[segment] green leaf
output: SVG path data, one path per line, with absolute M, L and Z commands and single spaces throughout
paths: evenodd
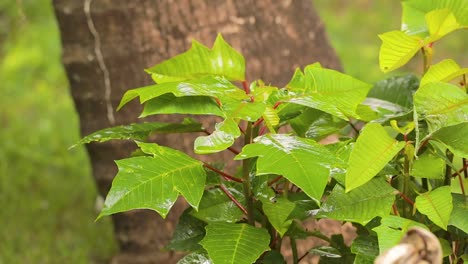
M 118 126 L 97 131 L 83 138 L 77 143 L 70 147 L 71 148 L 84 144 L 96 141 L 97 142 L 103 142 L 115 139 L 146 140 L 149 135 L 158 133 L 162 134 L 169 133 L 177 133 L 200 132 L 204 130 L 201 124 L 192 119 L 186 118 L 181 124 L 173 123 L 163 123 L 159 122 L 137 123 L 126 125 Z
M 426 72 L 421 80 L 420 86 L 423 86 L 429 83 L 434 82 L 446 82 L 450 81 L 458 76 L 468 73 L 468 68 L 462 68 L 454 61 L 450 59 L 446 59 L 436 64 L 431 66 L 427 72 Z
M 453 209 L 450 217 L 449 224 L 458 228 L 468 234 L 468 196 L 467 196 L 460 194 L 452 194 L 453 202 Z
M 181 217 L 180 217 L 174 232 L 172 239 L 166 247 L 169 249 L 179 251 L 194 251 L 202 249 L 198 242 L 202 240 L 205 235 L 205 229 L 206 223 L 205 223 L 190 215 L 189 212 L 193 209 L 189 208 L 188 210 L 185 210 Z
M 432 222 L 447 231 L 447 227 L 453 207 L 450 186 L 443 186 L 431 191 L 421 194 L 416 197 L 415 206 L 417 210 L 428 217 Z
M 178 264 L 213 264 L 213 262 L 209 259 L 208 254 L 204 251 L 196 251 L 198 252 L 194 252 L 185 256 L 176 263 Z
M 217 98 L 221 103 L 233 100 L 246 100 L 251 98 L 242 90 L 223 77 L 211 76 L 205 76 L 198 79 L 179 81 L 181 82 L 170 82 L 147 86 L 145 87 L 128 90 L 124 95 L 117 109 L 119 109 L 132 100 L 138 97 L 140 98 L 140 103 L 144 103 L 151 99 L 170 93 L 177 97 L 192 96 L 203 96 Z
M 438 156 L 428 152 L 426 152 L 423 154 L 418 156 L 418 158 L 413 163 L 411 171 L 411 175 L 415 177 L 421 178 L 438 179 L 443 179 L 445 175 L 446 166 L 445 161 Z
M 468 95 L 461 89 L 451 84 L 438 82 L 433 83 L 428 83 L 427 85 L 420 87 L 414 96 L 414 105 L 420 117 L 425 117 L 429 126 L 430 132 L 434 132 L 439 129 L 444 127 L 456 125 L 464 122 L 468 122 Z
M 286 261 L 285 261 L 283 256 L 280 251 L 272 250 L 268 252 L 267 252 L 262 259 L 263 261 L 263 263 L 270 264 L 286 264 Z
M 266 229 L 256 228 L 247 224 L 217 223 L 210 223 L 206 228 L 206 236 L 200 243 L 207 251 L 214 264 L 252 264 L 259 258 L 261 254 L 269 249 L 270 235 Z
M 119 169 L 118 173 L 113 181 L 111 189 L 107 195 L 104 207 L 98 217 L 98 219 L 103 216 L 134 209 L 151 209 L 156 211 L 163 217 L 165 217 L 175 202 L 179 194 L 183 195 L 187 201 L 192 207 L 197 208 L 202 196 L 206 177 L 206 173 L 201 162 L 190 157 L 182 152 L 155 144 L 145 143 L 138 142 L 138 145 L 144 153 L 152 155 L 152 157 L 146 156 L 130 158 L 116 161 Z
M 395 199 L 396 190 L 391 187 L 387 182 L 379 178 L 377 178 L 350 192 L 345 192 L 343 187 L 337 183 L 327 199 L 322 205 L 316 217 L 325 217 L 343 221 L 349 221 L 359 223 L 364 225 L 377 216 L 387 216 L 391 210 L 392 205 Z
M 347 122 L 341 119 L 335 117 L 329 114 L 316 109 L 308 108 L 302 114 L 295 118 L 289 121 L 290 125 L 299 136 L 304 137 L 310 138 L 318 141 L 322 139 L 331 134 L 336 134 L 348 124 Z
M 296 96 L 292 96 L 289 100 L 284 101 L 305 106 L 312 108 L 318 109 L 348 121 L 349 117 L 358 117 L 356 110 L 359 104 L 363 102 L 371 86 L 370 85 L 345 74 L 333 70 L 321 68 L 313 65 L 309 65 L 304 70 L 304 74 L 298 69 L 287 87 Z
M 437 131 L 432 135 L 431 139 L 436 140 L 443 143 L 449 150 L 457 156 L 461 157 L 468 158 L 468 121 L 454 126 L 445 127 Z
M 346 175 L 346 192 L 351 190 L 364 184 L 373 178 L 378 172 L 382 170 L 385 166 L 404 146 L 406 142 L 400 142 L 390 137 L 382 126 L 376 123 L 370 123 L 365 126 L 357 140 L 350 155 L 349 162 L 349 166 Z
M 453 13 L 448 9 L 440 9 L 438 10 L 434 10 L 430 12 L 425 15 L 426 21 L 429 31 L 430 36 L 427 42 L 433 42 L 454 31 L 461 27 Z
M 399 68 L 407 63 L 424 45 L 423 40 L 417 37 L 409 36 L 401 31 L 392 31 L 379 35 L 379 38 L 383 41 L 380 49 L 379 58 L 380 69 L 385 73 L 392 71 Z
M 263 117 L 264 121 L 270 132 L 275 133 L 275 127 L 279 124 L 280 120 L 280 119 L 276 111 L 276 110 L 271 107 L 266 107 Z
M 214 115 L 222 117 L 225 115 L 213 98 L 202 96 L 177 97 L 172 94 L 165 94 L 158 97 L 149 100 L 144 104 L 144 108 L 142 114 L 141 112 L 140 118 L 152 115 L 163 114 L 181 114 L 204 115 Z
M 398 244 L 410 227 L 417 226 L 428 229 L 426 226 L 420 223 L 407 219 L 396 216 L 389 215 L 382 218 L 380 226 L 371 229 L 376 232 L 378 237 L 379 250 L 381 254 L 388 249 Z
M 405 108 L 406 109 L 410 109 L 413 107 L 413 103 L 412 96 L 419 86 L 419 81 L 417 77 L 413 75 L 407 75 L 403 76 L 394 76 L 377 82 L 369 92 L 368 97 L 375 98 L 387 101 L 396 104 Z
M 201 136 L 195 139 L 194 147 L 195 153 L 200 154 L 206 154 L 219 152 L 228 148 L 233 145 L 235 139 L 241 135 L 241 133 L 237 123 L 231 118 L 229 118 L 220 123 L 216 124 L 215 130 L 211 135 L 207 136 Z
M 379 253 L 378 246 L 378 241 L 376 236 L 370 236 L 366 235 L 368 236 L 358 236 L 352 243 L 351 248 L 351 252 L 357 255 L 366 256 L 370 258 L 371 258 L 372 262 L 369 263 L 373 263 L 373 261 Z M 354 262 L 357 263 L 362 263 L 360 262 Z
M 240 220 L 243 214 L 243 213 L 220 189 L 210 189 L 212 190 L 205 191 L 200 203 L 197 211 L 192 211 L 191 215 L 206 222 L 227 222 L 231 223 Z M 227 188 L 239 202 L 243 202 L 244 198 L 242 193 L 237 190 L 233 188 Z
M 242 55 L 232 48 L 219 34 L 216 39 L 212 49 L 210 49 L 196 41 L 192 41 L 192 47 L 186 52 L 171 58 L 146 70 L 147 72 L 152 74 L 153 79 L 158 83 L 177 80 L 192 79 L 205 75 L 213 75 L 222 76 L 230 80 L 245 80 L 245 61 Z
M 287 199 L 282 197 L 278 197 L 275 201 L 264 199 L 262 201 L 262 207 L 265 214 L 272 225 L 277 231 L 283 237 L 288 230 L 290 226 L 292 221 L 289 217 L 290 213 L 294 210 L 295 204 Z
M 264 136 L 258 137 L 254 140 L 254 144 L 250 144 L 244 147 L 241 153 L 234 158 L 237 160 L 258 157 L 257 164 L 257 175 L 268 174 L 275 174 L 282 175 L 300 188 L 310 197 L 320 202 L 320 200 L 328 180 L 331 166 L 334 162 L 335 158 L 326 148 L 312 140 L 298 137 L 281 134 L 270 134 Z
M 468 8 L 465 0 L 403 0 L 402 3 L 403 10 L 402 15 L 402 28 L 406 33 L 410 35 L 419 34 L 423 34 L 428 32 L 428 26 L 426 23 L 426 14 L 434 10 L 439 9 L 447 9 L 452 12 L 459 24 L 466 26 L 468 25 Z

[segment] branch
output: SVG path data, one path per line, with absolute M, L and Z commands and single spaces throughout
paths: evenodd
M 238 182 L 241 183 L 242 183 L 242 179 L 237 178 L 226 173 L 206 163 L 204 163 L 203 166 L 217 173 L 222 176 L 225 180 Z
M 223 184 L 220 184 L 219 186 L 220 188 L 235 205 L 246 215 L 248 214 L 246 209 L 240 203 L 240 202 L 235 199 L 235 198 Z

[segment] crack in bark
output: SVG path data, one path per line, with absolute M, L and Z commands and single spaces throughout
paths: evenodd
M 90 12 L 92 0 L 85 0 L 83 9 L 86 16 L 87 24 L 90 31 L 94 38 L 94 49 L 95 55 L 97 59 L 98 64 L 103 74 L 105 91 L 104 96 L 107 112 L 107 119 L 111 125 L 115 125 L 114 109 L 113 108 L 111 98 L 111 91 L 112 91 L 109 71 L 104 61 L 104 58 L 102 53 L 101 46 L 100 36 L 96 29 Z

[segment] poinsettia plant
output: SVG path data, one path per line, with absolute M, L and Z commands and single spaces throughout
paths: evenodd
M 195 120 L 187 118 L 181 123 L 148 122 L 110 128 L 96 132 L 82 139 L 79 144 L 116 139 L 135 140 L 140 154 L 116 162 L 119 169 L 99 217 L 134 209 L 152 209 L 165 218 L 180 194 L 190 206 L 180 218 L 173 238 L 167 248 L 191 253 L 178 263 L 284 263 L 284 240 L 289 241 L 294 263 L 298 263 L 306 255 L 298 256 L 297 241 L 313 236 L 326 241 L 330 246 L 310 248 L 306 254 L 321 255 L 321 262 L 353 263 L 372 263 L 376 256 L 397 244 L 409 228 L 416 226 L 429 230 L 438 236 L 445 257 L 453 263 L 467 260 L 468 202 L 466 194 L 468 146 L 468 100 L 466 80 L 467 68 L 462 68 L 452 59 L 431 64 L 434 44 L 447 34 L 468 26 L 468 9 L 465 0 L 451 1 L 403 0 L 402 29 L 381 34 L 380 67 L 384 73 L 402 67 L 418 52 L 422 52 L 424 72 L 420 78 L 414 75 L 392 77 L 371 85 L 334 70 L 324 68 L 318 62 L 297 70 L 286 87 L 276 87 L 259 80 L 248 83 L 245 77 L 245 59 L 219 35 L 211 49 L 195 41 L 189 50 L 146 70 L 155 81 L 155 85 L 129 90 L 122 98 L 119 108 L 137 97 L 144 106 L 142 117 L 163 114 L 215 115 L 219 120 L 210 131 Z M 226 151 L 233 152 L 240 165 L 237 172 L 228 173 L 220 163 L 207 163 L 174 149 L 149 142 L 148 136 L 155 133 L 204 133 L 194 141 L 195 154 L 206 155 Z M 302 224 L 305 220 L 325 218 L 354 223 L 357 228 L 357 237 L 348 248 L 339 235 L 329 238 L 317 231 L 306 230 Z M 320 143 L 332 134 L 336 140 Z M 283 126 L 291 129 L 284 133 L 278 133 Z

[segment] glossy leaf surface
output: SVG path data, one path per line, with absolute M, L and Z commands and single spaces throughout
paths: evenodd
M 303 73 L 299 70 L 296 71 L 292 79 L 286 87 L 295 94 L 287 101 L 292 103 L 301 105 L 320 110 L 346 120 L 351 117 L 357 117 L 356 110 L 358 106 L 365 98 L 371 86 L 368 84 L 349 76 L 336 71 L 319 67 L 315 65 L 310 65 L 305 68 Z
M 168 249 L 180 251 L 196 251 L 202 249 L 198 242 L 202 240 L 205 235 L 205 229 L 206 223 L 190 215 L 188 210 L 186 210 L 179 219 L 173 235 L 171 240 L 167 246 Z
M 447 227 L 453 207 L 451 191 L 450 190 L 450 186 L 443 186 L 431 191 L 421 194 L 416 198 L 415 205 L 418 211 L 427 216 L 432 222 L 447 231 Z
M 201 162 L 192 158 L 181 152 L 170 148 L 148 143 L 137 143 L 144 153 L 152 155 L 152 157 L 147 156 L 135 157 L 116 161 L 119 171 L 114 180 L 111 189 L 108 194 L 103 208 L 98 218 L 103 216 L 134 209 L 151 209 L 156 211 L 163 217 L 165 217 L 175 202 L 179 194 L 183 195 L 188 203 L 193 207 L 197 208 L 202 196 L 206 177 L 206 173 Z
M 371 181 L 349 192 L 345 193 L 344 189 L 341 185 L 337 184 L 327 199 L 322 205 L 316 217 L 325 217 L 343 221 L 355 222 L 364 225 L 377 216 L 385 216 L 389 214 L 391 210 L 391 207 L 395 199 L 396 190 L 392 188 L 389 184 L 382 179 L 378 178 Z
M 319 201 L 322 195 L 329 176 L 330 169 L 335 160 L 334 156 L 325 148 L 321 145 L 312 140 L 298 137 L 281 134 L 271 134 L 255 138 L 254 144 L 250 144 L 244 147 L 241 153 L 235 157 L 236 160 L 257 157 L 257 175 L 268 174 L 275 174 L 282 175 L 303 190 L 309 196 Z
M 419 81 L 417 77 L 413 75 L 407 75 L 405 76 L 394 76 L 377 82 L 369 92 L 368 97 L 376 98 L 390 102 L 398 105 L 403 107 L 407 109 L 411 109 L 413 103 L 412 96 L 419 86 Z
M 434 83 L 430 83 L 424 86 L 420 87 L 414 96 L 414 104 L 420 117 L 425 117 L 429 126 L 430 132 L 434 132 L 439 129 L 444 127 L 456 125 L 464 122 L 468 122 L 468 95 L 461 89 L 453 85 L 446 83 L 436 82 Z
M 370 123 L 365 126 L 358 138 L 350 155 L 349 162 L 349 166 L 346 175 L 346 190 L 347 192 L 364 184 L 373 178 L 378 172 L 382 170 L 389 161 L 404 147 L 405 143 L 403 142 L 399 142 L 388 135 L 384 128 L 380 124 L 374 123 Z
M 139 117 L 144 117 L 152 115 L 163 114 L 181 114 L 204 115 L 214 115 L 222 117 L 224 116 L 224 113 L 213 98 L 202 96 L 197 96 L 177 97 L 172 94 L 165 94 L 155 98 L 151 99 L 147 101 L 144 105 L 143 111 Z
M 194 252 L 185 256 L 176 263 L 178 264 L 213 264 L 213 263 L 208 256 L 208 254 L 204 251 L 196 251 L 198 252 Z
M 192 211 L 191 215 L 206 222 L 225 222 L 232 223 L 237 221 L 241 219 L 243 213 L 220 189 L 212 189 L 204 192 L 204 194 L 200 203 L 197 211 Z M 239 202 L 243 202 L 244 198 L 242 193 L 233 188 L 227 188 L 230 192 Z
M 398 244 L 410 227 L 416 226 L 421 227 L 427 229 L 426 225 L 408 219 L 396 216 L 390 215 L 382 218 L 380 226 L 371 229 L 376 232 L 378 237 L 378 241 L 380 253 L 382 253 L 386 250 Z
M 163 134 L 170 133 L 177 133 L 200 132 L 204 130 L 201 124 L 192 119 L 186 118 L 181 124 L 173 123 L 152 122 L 144 123 L 137 123 L 113 127 L 97 131 L 83 138 L 72 147 L 92 142 L 103 142 L 116 139 L 146 140 L 148 136 L 154 133 L 159 133 Z
M 199 154 L 203 154 L 214 153 L 224 150 L 230 147 L 234 142 L 236 138 L 240 136 L 241 133 L 237 123 L 231 118 L 223 121 L 223 122 L 216 124 L 215 129 L 216 129 L 211 135 L 198 137 L 195 141 L 194 146 L 195 153 Z
M 200 243 L 207 251 L 214 264 L 252 264 L 259 258 L 261 254 L 269 249 L 270 237 L 266 229 L 256 228 L 246 224 L 220 223 L 210 223 L 206 228 L 206 236 Z
M 245 80 L 245 61 L 242 55 L 235 50 L 225 41 L 221 35 L 218 35 L 212 49 L 210 49 L 196 41 L 192 41 L 192 47 L 186 52 L 171 58 L 146 70 L 147 72 L 152 74 L 153 79 L 158 83 L 177 80 L 192 79 L 205 75 L 212 75 L 223 76 L 230 80 Z

